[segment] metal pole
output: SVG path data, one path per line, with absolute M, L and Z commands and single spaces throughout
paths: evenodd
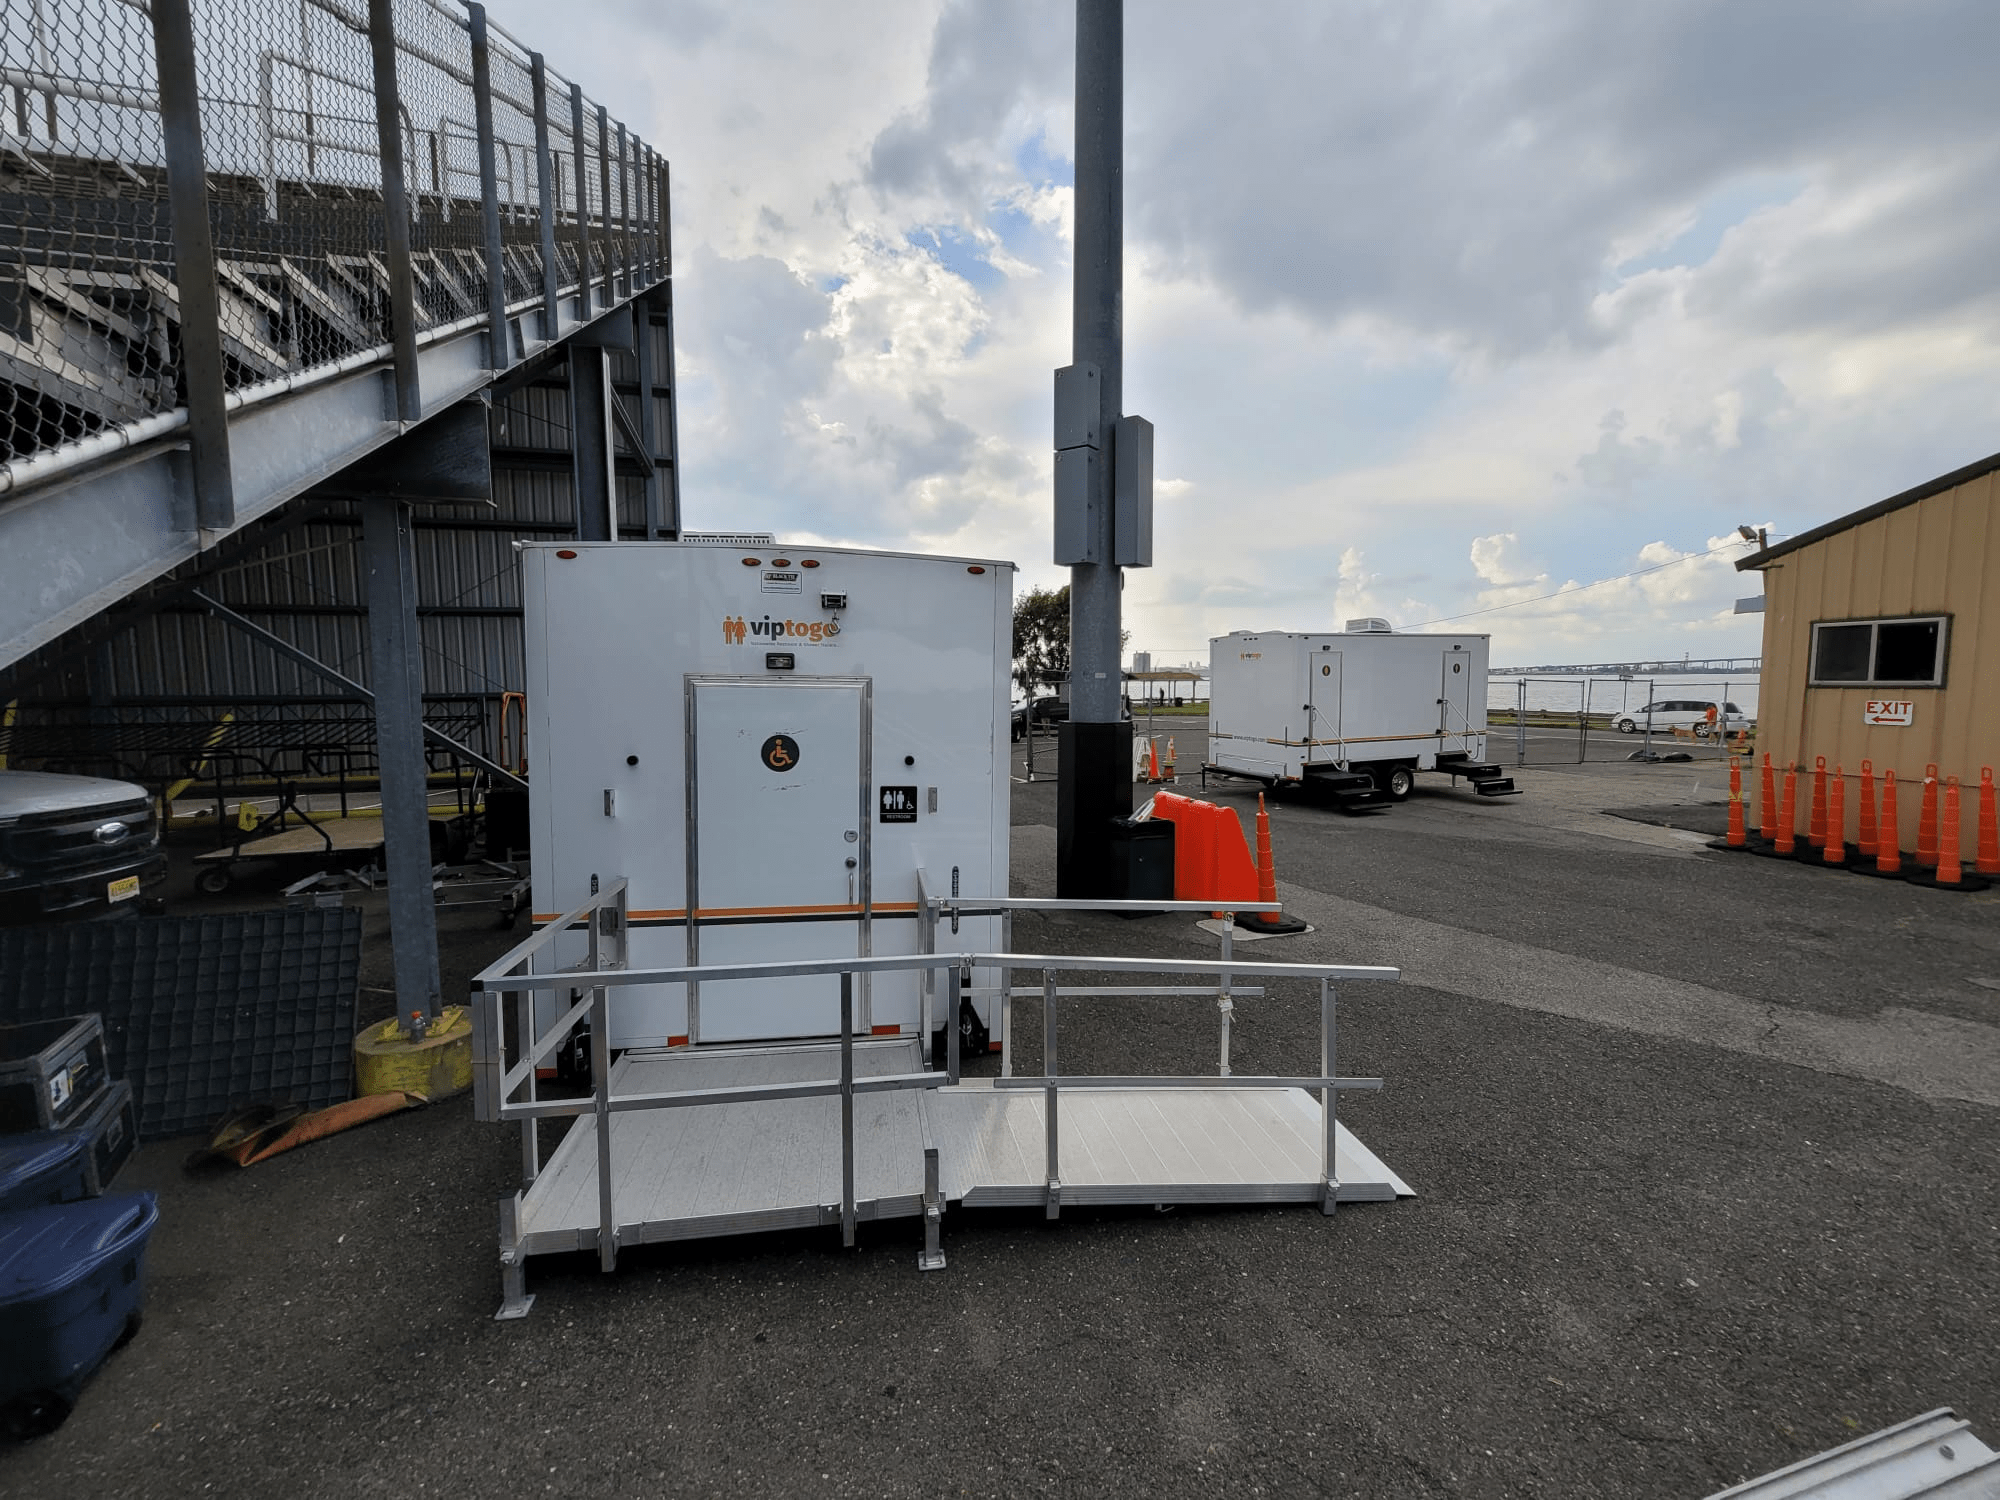
M 1528 685 L 1528 679 L 1522 677 L 1517 684 L 1517 767 L 1525 765 Z
M 1587 738 L 1591 696 L 1593 684 L 1591 679 L 1586 677 L 1583 684 L 1582 703 L 1579 732 L 1578 764 L 1584 764 L 1587 758 Z
M 842 1183 L 841 1222 L 843 1245 L 852 1248 L 856 1241 L 856 1215 L 854 1165 L 854 1069 L 853 1046 L 853 975 L 844 971 L 841 976 L 840 998 L 841 1051 L 840 1096 L 842 1140 Z
M 559 277 L 555 231 L 556 208 L 554 203 L 553 162 L 550 145 L 546 66 L 542 54 L 536 53 L 530 55 L 537 167 L 540 244 L 542 264 L 543 340 L 554 341 L 559 331 Z
M 599 207 L 599 231 L 603 246 L 601 257 L 603 269 L 602 306 L 608 309 L 616 302 L 614 251 L 612 238 L 610 142 L 607 106 L 599 105 L 596 112 L 598 140 L 598 164 L 600 188 Z
M 1043 991 L 1044 1067 L 1046 1218 L 1054 1219 L 1059 1216 L 1060 1197 L 1057 1072 L 1057 982 L 1055 972 L 1045 970 Z
M 578 314 L 581 321 L 590 321 L 593 309 L 588 202 L 587 154 L 584 135 L 585 125 L 584 100 L 580 85 L 572 83 L 570 93 L 575 184 L 579 284 L 578 289 Z
M 627 296 L 632 295 L 636 290 L 632 236 L 631 178 L 629 173 L 628 140 L 625 126 L 621 120 L 616 127 L 617 146 L 619 219 L 619 263 L 625 270 Z M 604 117 L 601 109 L 600 120 Z
M 1646 707 L 1646 723 L 1643 746 L 1643 758 L 1649 762 L 1653 759 L 1652 743 L 1653 727 L 1653 709 L 1656 685 L 1653 679 L 1648 680 L 1648 701 Z
M 1121 569 L 1115 561 L 1113 473 L 1119 455 L 1107 440 L 1105 458 L 1092 467 L 1088 511 L 1093 561 L 1071 565 L 1071 717 L 1059 731 L 1058 896 L 1106 898 L 1123 890 L 1123 872 L 1112 869 L 1110 821 L 1132 811 L 1132 730 L 1122 708 Z M 1072 362 L 1098 370 L 1099 431 L 1109 437 L 1122 410 L 1122 0 L 1079 0 L 1076 7 L 1075 154 Z
M 662 473 L 657 457 L 657 423 L 654 389 L 656 377 L 655 332 L 650 296 L 634 300 L 638 405 L 638 435 L 641 447 L 651 466 L 643 471 L 644 535 L 649 539 L 659 539 L 663 528 L 663 492 L 670 479 Z
M 1323 1042 L 1322 1077 L 1330 1081 L 1322 1087 L 1323 1125 L 1323 1214 L 1331 1215 L 1335 1212 L 1339 1182 L 1337 1170 L 1337 1089 L 1331 1081 L 1336 1077 L 1337 1052 L 1336 1037 L 1336 996 L 1330 980 L 1321 979 L 1322 1038 Z
M 488 277 L 489 369 L 501 370 L 511 364 L 512 344 L 506 312 L 506 269 L 500 223 L 489 45 L 485 6 L 467 0 L 482 200 L 484 250 Z
M 187 391 L 193 494 L 190 528 L 225 530 L 235 525 L 214 249 L 208 203 L 192 25 L 188 0 L 157 0 L 152 9 L 159 103 L 166 158 L 178 298 L 181 363 Z
M 670 164 L 664 157 L 655 164 L 658 175 L 658 189 L 656 194 L 657 228 L 660 251 L 659 274 L 665 279 L 673 275 L 671 229 L 671 187 Z
M 390 286 L 395 403 L 397 420 L 411 424 L 422 418 L 416 343 L 416 311 L 410 215 L 405 183 L 400 99 L 398 90 L 393 0 L 368 0 L 369 34 L 372 54 L 385 228 L 385 256 Z
M 398 1016 L 419 1037 L 438 1015 L 440 987 L 428 809 L 427 765 L 423 747 L 421 687 L 422 657 L 417 617 L 415 569 L 409 505 L 386 498 L 363 499 L 362 559 L 366 570 L 370 658 L 385 843 L 391 937 Z

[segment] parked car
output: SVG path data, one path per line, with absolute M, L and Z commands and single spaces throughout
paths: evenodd
M 1030 713 L 1038 733 L 1048 733 L 1053 725 L 1067 721 L 1070 716 L 1070 705 L 1056 696 L 1033 699 L 1032 707 L 1020 701 L 1013 704 L 1011 734 L 1013 741 L 1025 739 Z
M 102 778 L 0 769 L 0 924 L 12 925 L 90 917 L 121 909 L 165 877 L 166 863 L 151 794 L 136 784 Z
M 1726 710 L 1730 731 L 1749 727 L 1752 722 L 1734 702 L 1725 702 L 1720 708 L 1711 700 L 1661 700 L 1621 713 L 1613 718 L 1613 727 L 1625 734 L 1641 733 L 1647 728 L 1649 717 L 1654 733 L 1667 733 L 1676 728 L 1691 729 L 1697 736 L 1706 737 L 1711 727 L 1711 715 L 1719 717 Z

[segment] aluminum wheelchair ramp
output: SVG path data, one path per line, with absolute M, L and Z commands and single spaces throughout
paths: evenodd
M 614 1114 L 610 1138 L 620 1246 L 840 1223 L 843 1193 L 840 1100 L 822 1096 Z M 1258 1093 L 1196 1089 L 1065 1089 L 1060 1114 L 1059 1175 L 1061 1204 L 1247 1204 L 1320 1201 L 1320 1104 L 1300 1089 Z M 1040 1092 L 996 1089 L 984 1080 L 931 1090 L 857 1094 L 855 1102 L 854 1208 L 860 1221 L 922 1215 L 926 1141 L 936 1143 L 943 1200 L 971 1209 L 1045 1204 L 1045 1102 Z M 838 1081 L 839 1045 L 828 1043 L 755 1048 L 627 1052 L 612 1068 L 616 1095 Z M 579 1116 L 519 1204 L 517 1231 L 523 1254 L 595 1249 L 600 1219 L 597 1120 Z M 1337 1121 L 1338 1202 L 1389 1201 L 1412 1190 Z M 912 1038 L 855 1044 L 856 1080 L 922 1072 L 919 1042 Z
M 533 1254 L 595 1250 L 606 1272 L 626 1245 L 837 1224 L 850 1247 L 861 1220 L 920 1218 L 922 1270 L 945 1267 L 940 1231 L 948 1207 L 1042 1207 L 1051 1219 L 1079 1205 L 1312 1203 L 1330 1215 L 1340 1203 L 1394 1201 L 1412 1190 L 1337 1119 L 1341 1092 L 1381 1088 L 1382 1079 L 1340 1076 L 1337 1067 L 1335 983 L 1396 981 L 1394 968 L 1236 960 L 1227 947 L 1221 960 L 928 951 L 949 902 L 927 898 L 922 953 L 638 970 L 625 967 L 626 882 L 619 878 L 474 978 L 474 1113 L 521 1126 L 523 1189 L 500 1203 L 501 1319 L 526 1315 L 525 1260 Z M 630 985 L 787 980 L 810 975 L 839 976 L 839 1035 L 827 1039 L 609 1052 L 613 996 Z M 1059 1072 L 1059 1001 L 1140 996 L 1172 1008 L 1206 1000 L 1220 1013 L 1215 1075 L 1096 1075 Z M 1321 1045 L 1305 1072 L 1275 1076 L 1234 1074 L 1230 1064 L 1230 1016 L 1236 997 L 1265 996 L 1264 980 L 1317 987 Z M 1003 1037 L 1012 1039 L 1015 1002 L 1041 1006 L 1041 1074 L 1016 1077 L 1008 1045 L 999 1078 L 961 1079 L 958 1025 L 942 1027 L 945 1056 L 924 1058 L 933 1015 L 959 1017 L 977 995 L 998 1004 Z M 855 1025 L 856 978 L 904 971 L 921 976 L 918 1035 L 872 1036 Z M 594 1082 L 585 1098 L 540 1097 L 537 1069 L 587 1021 Z M 589 939 L 583 964 L 558 971 L 529 968 L 559 932 L 581 929 Z M 539 1159 L 539 1122 L 567 1117 L 573 1121 L 545 1164 Z M 1061 974 L 1125 976 L 1148 984 L 1061 984 Z M 1013 985 L 1020 971 L 1040 971 L 1040 987 Z M 1169 974 L 1202 979 L 1196 986 L 1159 984 Z

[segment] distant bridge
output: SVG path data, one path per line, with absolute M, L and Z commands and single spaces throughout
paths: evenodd
M 1761 657 L 1639 660 L 1641 661 L 1499 667 L 1490 668 L 1489 676 L 1533 677 L 1556 676 L 1612 678 L 1646 678 L 1694 675 L 1703 676 L 1755 676 L 1761 672 Z

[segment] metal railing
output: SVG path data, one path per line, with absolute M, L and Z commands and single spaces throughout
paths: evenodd
M 0 156 L 15 168 L 0 187 L 0 498 L 130 444 L 187 430 L 201 526 L 231 525 L 225 422 L 233 410 L 372 363 L 393 366 L 399 417 L 421 415 L 415 352 L 426 343 L 484 328 L 496 371 L 666 276 L 666 164 L 655 150 L 486 18 L 482 5 L 451 0 L 298 0 L 263 8 L 178 0 L 0 0 Z
M 1381 1079 L 1337 1076 L 1336 981 L 1399 979 L 1397 968 L 1241 961 L 1228 954 L 1217 960 L 968 952 L 644 969 L 626 968 L 627 881 L 612 879 L 575 909 L 546 924 L 472 979 L 475 1116 L 490 1123 L 520 1122 L 524 1188 L 541 1172 L 536 1127 L 540 1119 L 592 1116 L 598 1191 L 597 1248 L 605 1271 L 615 1267 L 620 1225 L 609 1123 L 615 1113 L 720 1104 L 838 1096 L 841 1104 L 842 1190 L 839 1214 L 844 1244 L 853 1245 L 856 1227 L 854 1098 L 865 1093 L 935 1089 L 959 1083 L 960 1028 L 946 1024 L 946 1058 L 919 1072 L 857 1078 L 855 1071 L 854 980 L 856 976 L 905 972 L 946 976 L 946 1015 L 955 1020 L 977 969 L 1040 970 L 1041 986 L 1015 990 L 1005 978 L 998 989 L 1004 1008 L 1018 995 L 1042 996 L 1043 1072 L 1021 1077 L 1005 1067 L 996 1088 L 1041 1090 L 1045 1100 L 1045 1210 L 1057 1218 L 1062 1196 L 1059 1145 L 1063 1089 L 1309 1090 L 1320 1094 L 1323 1116 L 1320 1181 L 1322 1209 L 1331 1214 L 1338 1185 L 1335 1153 L 1338 1092 L 1381 1088 Z M 612 1086 L 610 991 L 632 986 L 828 976 L 840 976 L 838 1079 L 621 1094 Z M 1161 998 L 1262 993 L 1233 986 L 1236 978 L 1317 980 L 1321 1015 L 1321 1070 L 1300 1075 L 1233 1075 L 1227 1071 L 1227 1017 L 1222 1068 L 1212 1076 L 1061 1075 L 1056 1001 L 1062 998 L 1108 996 Z M 1092 902 L 933 898 L 924 903 L 934 917 L 1005 914 L 1016 911 L 1207 911 L 1204 903 Z M 593 1078 L 588 1098 L 543 1099 L 537 1094 L 536 1071 L 589 1019 Z M 1213 986 L 1061 986 L 1056 976 L 1076 972 L 1209 977 Z M 559 934 L 580 928 L 588 934 L 581 968 L 531 972 Z M 926 1255 L 937 1255 L 938 1147 L 925 1142 Z M 567 991 L 569 998 L 545 1028 L 537 1028 L 536 995 Z M 521 1305 L 519 1251 L 502 1253 L 510 1306 Z M 514 1001 L 514 1048 L 507 1047 L 509 997 Z M 925 986 L 923 1035 L 928 1042 L 929 985 Z M 518 1228 L 510 1226 L 502 1242 L 518 1245 Z

